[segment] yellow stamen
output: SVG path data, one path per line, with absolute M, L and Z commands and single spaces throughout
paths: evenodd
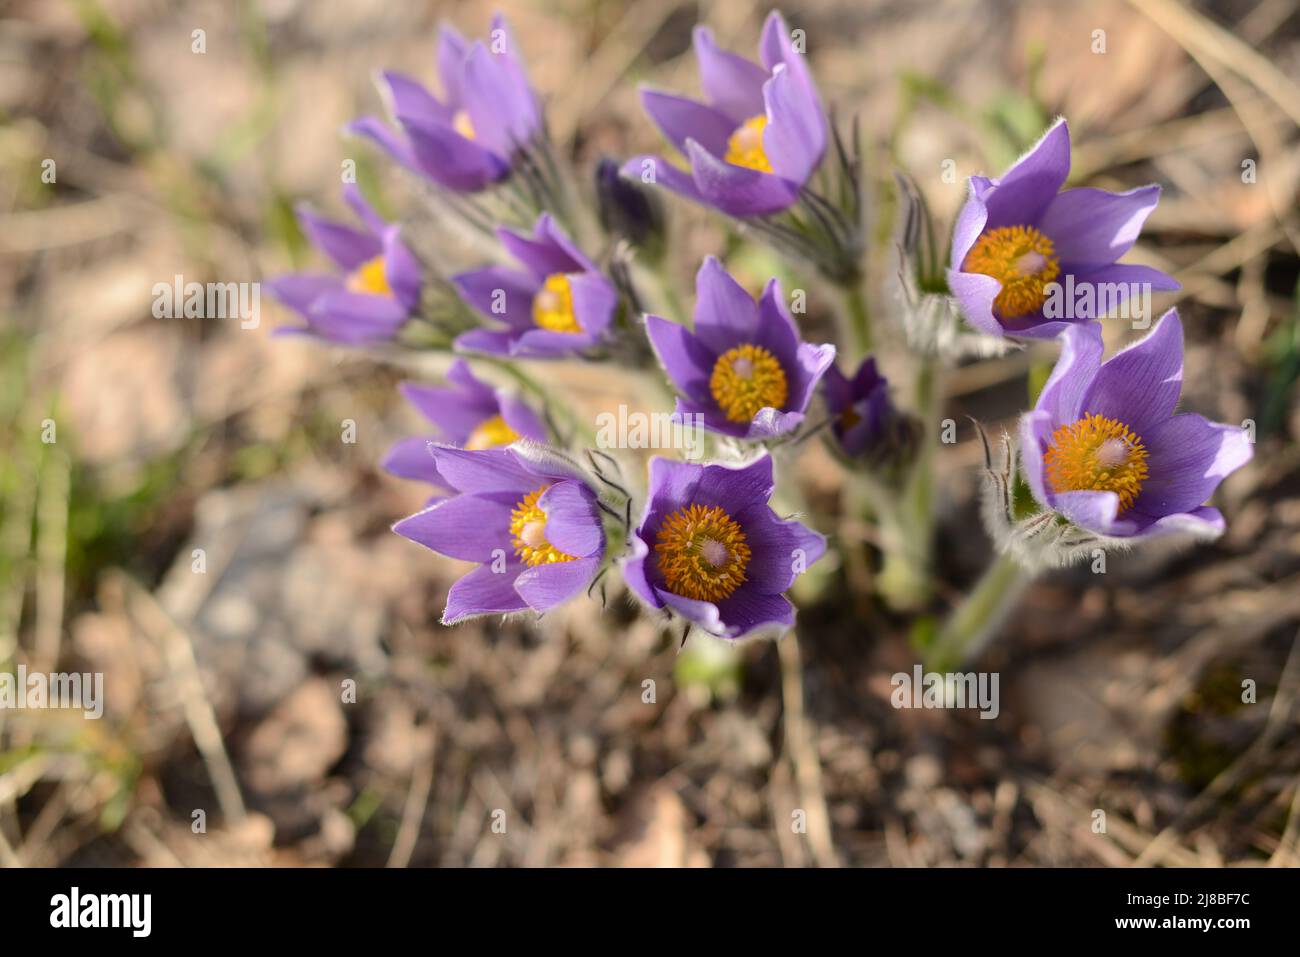
M 764 407 L 782 408 L 788 396 L 787 378 L 779 361 L 766 349 L 761 346 L 747 343 L 729 350 L 721 355 L 716 362 L 710 378 L 710 392 L 729 421 L 742 423 L 751 421 L 756 413 Z
M 766 115 L 760 114 L 745 121 L 728 139 L 728 149 L 724 159 L 731 164 L 767 173 L 774 172 L 764 148 L 763 133 L 768 121 Z
M 385 259 L 382 254 L 367 261 L 356 269 L 347 277 L 345 285 L 348 291 L 355 293 L 382 295 L 391 295 L 391 289 L 387 280 Z
M 476 132 L 468 113 L 464 109 L 456 111 L 454 115 L 452 125 L 454 130 L 465 138 L 472 141 L 476 139 Z
M 1059 273 L 1059 263 L 1052 241 L 1032 226 L 999 227 L 983 233 L 966 257 L 962 270 L 992 276 L 1003 285 L 994 303 L 1001 316 L 1010 319 L 1030 314 L 1041 308 L 1047 297 L 1046 286 L 1054 281 Z
M 529 566 L 575 561 L 576 557 L 559 551 L 545 539 L 547 517 L 544 511 L 537 506 L 537 501 L 549 486 L 544 485 L 529 493 L 517 503 L 512 511 L 510 531 L 515 552 Z
M 520 439 L 519 434 L 507 424 L 502 416 L 498 414 L 486 419 L 473 430 L 467 439 L 464 446 L 468 450 L 480 450 L 497 447 L 507 446 Z
M 538 327 L 554 332 L 575 334 L 584 332 L 577 320 L 574 310 L 571 288 L 567 274 L 555 273 L 547 277 L 541 290 L 533 298 L 533 320 Z
M 1098 414 L 1092 414 L 1055 430 L 1044 458 L 1045 479 L 1054 492 L 1085 490 L 1110 491 L 1119 495 L 1119 513 L 1127 510 L 1136 499 L 1148 474 L 1147 453 L 1140 438 L 1121 422 Z
M 695 600 L 716 601 L 727 598 L 746 580 L 745 573 L 751 554 L 745 535 L 738 524 L 719 506 L 690 505 L 669 515 L 660 527 L 655 548 L 657 563 L 668 590 L 675 594 Z

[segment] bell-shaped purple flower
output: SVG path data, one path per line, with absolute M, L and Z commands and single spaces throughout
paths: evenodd
M 769 281 L 758 303 L 727 273 L 716 258 L 707 257 L 697 275 L 694 332 L 660 316 L 646 315 L 646 328 L 652 346 L 680 394 L 675 407 L 678 414 L 699 414 L 705 428 L 739 438 L 761 441 L 790 431 L 802 423 L 815 386 L 835 359 L 834 345 L 812 345 L 800 341 L 798 330 L 786 307 L 776 278 Z
M 448 387 L 433 387 L 407 382 L 399 387 L 406 400 L 437 429 L 437 434 L 400 439 L 386 455 L 381 466 L 391 474 L 443 487 L 447 484 L 438 473 L 428 445 L 432 442 L 455 445 L 468 450 L 506 447 L 522 439 L 543 443 L 547 441 L 547 429 L 534 410 L 511 390 L 495 388 L 474 376 L 468 364 L 463 359 L 456 359 L 447 373 Z
M 695 201 L 736 217 L 766 216 L 788 208 L 799 199 L 800 190 L 820 165 L 827 145 L 827 125 L 822 104 L 802 53 L 794 48 L 787 25 L 779 13 L 772 12 L 765 23 L 758 50 L 761 65 L 719 48 L 707 27 L 695 27 L 694 42 L 705 103 L 650 89 L 642 89 L 643 106 L 668 140 L 689 162 L 689 172 L 656 155 L 633 158 L 623 167 L 627 174 L 643 182 L 653 181 Z
M 614 286 L 562 231 L 548 214 L 541 214 L 531 237 L 503 227 L 496 232 L 505 249 L 524 269 L 495 266 L 461 273 L 452 278 L 462 298 L 498 328 L 473 329 L 456 338 L 456 348 L 499 355 L 540 358 L 575 355 L 602 342 L 618 308 L 618 293 Z
M 538 98 L 529 83 L 514 37 L 500 14 L 494 15 L 488 40 L 470 43 L 449 25 L 441 24 L 437 49 L 437 67 L 443 94 L 439 99 L 417 81 L 394 71 L 381 74 L 394 120 L 401 128 L 401 136 L 376 116 L 354 120 L 349 129 L 376 142 L 399 163 L 452 191 L 477 192 L 509 175 L 515 154 L 534 139 L 542 123 Z
M 831 419 L 831 431 L 843 452 L 850 458 L 896 450 L 909 431 L 891 400 L 889 382 L 878 372 L 874 356 L 869 356 L 862 363 L 851 379 L 844 376 L 834 364 L 827 369 L 823 385 L 823 394 Z
M 716 637 L 732 639 L 783 632 L 794 624 L 794 608 L 784 596 L 798 575 L 822 556 L 826 539 L 797 521 L 779 520 L 768 503 L 774 488 L 772 458 L 766 455 L 743 467 L 692 464 L 656 457 L 650 463 L 650 482 L 645 508 L 630 543 L 623 570 L 626 582 L 636 595 L 656 609 L 668 608 Z
M 595 493 L 580 470 L 550 451 L 522 443 L 506 449 L 466 450 L 437 445 L 428 447 L 439 476 L 456 493 L 393 526 L 397 533 L 440 554 L 479 565 L 451 586 L 442 620 L 447 626 L 477 616 L 527 611 L 542 613 L 560 605 L 588 587 L 600 567 L 605 549 L 605 536 Z
M 399 238 L 399 226 L 385 222 L 364 199 L 355 185 L 344 186 L 344 198 L 360 220 L 361 228 L 323 219 L 304 206 L 297 209 L 299 221 L 310 242 L 333 262 L 337 273 L 290 273 L 267 282 L 268 289 L 277 299 L 300 314 L 308 324 L 304 327 L 284 328 L 277 332 L 306 334 L 341 343 L 358 344 L 393 339 L 420 304 L 421 266 Z
M 1145 338 L 1102 362 L 1103 343 L 1098 322 L 1068 327 L 1062 337 L 1062 354 L 1033 410 L 1023 415 L 1020 426 L 1021 464 L 1034 500 L 1080 527 L 1105 538 L 1137 540 L 1175 533 L 1214 538 L 1224 530 L 1224 519 L 1217 509 L 1203 505 L 1224 478 L 1252 459 L 1253 448 L 1243 428 L 1212 422 L 1195 413 L 1173 414 L 1180 395 L 1183 367 L 1183 333 L 1176 311 L 1170 310 Z
M 1177 282 L 1156 268 L 1116 262 L 1132 247 L 1159 198 L 1160 186 L 1151 185 L 1116 194 L 1093 188 L 1062 189 L 1070 170 L 1070 138 L 1065 120 L 1058 121 L 1031 150 L 999 179 L 971 176 L 969 198 L 955 223 L 948 283 L 968 323 L 988 335 L 1052 338 L 1071 324 L 1096 319 L 1119 307 L 1133 308 L 1135 295 L 1179 288 Z

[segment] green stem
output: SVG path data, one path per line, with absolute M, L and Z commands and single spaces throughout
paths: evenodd
M 1009 556 L 1004 554 L 997 557 L 971 591 L 951 614 L 927 655 L 927 669 L 941 672 L 949 670 L 975 658 L 994 636 L 998 627 L 1020 598 L 1032 575 Z
M 898 499 L 896 513 L 886 517 L 892 526 L 892 534 L 887 537 L 884 559 L 877 586 L 889 607 L 899 611 L 917 610 L 927 604 L 932 594 L 932 564 L 936 457 L 942 397 L 941 366 L 937 359 L 927 356 L 921 358 L 915 385 L 915 407 L 922 429 L 918 448 L 908 471 Z
M 853 357 L 855 362 L 868 354 L 872 347 L 869 307 L 865 289 L 865 278 L 843 288 L 843 310 L 848 320 L 848 343 L 854 351 Z

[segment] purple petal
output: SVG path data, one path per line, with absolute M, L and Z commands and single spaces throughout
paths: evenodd
M 463 444 L 472 432 L 487 419 L 498 413 L 494 395 L 489 389 L 485 395 L 476 395 L 460 389 L 430 387 L 403 382 L 398 388 L 403 397 L 427 419 L 438 427 L 444 440 L 457 444 Z
M 314 302 L 322 296 L 328 293 L 345 291 L 345 287 L 342 281 L 335 275 L 298 273 L 284 275 L 264 283 L 273 296 L 279 301 L 290 308 L 301 313 L 307 313 Z
M 983 231 L 988 218 L 988 208 L 979 197 L 976 181 L 978 177 L 971 177 L 967 202 L 963 206 L 956 221 L 953 234 L 950 265 L 952 270 L 960 272 L 967 256 Z
M 538 113 L 532 90 L 508 67 L 505 54 L 494 54 L 483 44 L 475 42 L 465 62 L 462 92 L 465 106 L 478 142 L 501 157 L 509 158 L 531 139 L 537 125 Z
M 1144 540 L 1176 535 L 1187 536 L 1199 540 L 1212 540 L 1222 535 L 1227 525 L 1218 509 L 1202 506 L 1187 512 L 1171 514 L 1159 518 L 1127 537 Z
M 392 446 L 381 463 L 381 468 L 390 474 L 402 478 L 428 482 L 440 486 L 445 485 L 428 450 L 429 439 L 422 437 L 414 437 L 400 440 Z
M 422 270 L 419 263 L 400 239 L 400 229 L 394 226 L 388 228 L 384 235 L 383 241 L 385 260 L 385 278 L 395 298 L 411 313 L 419 307 L 422 284 Z
M 454 275 L 452 281 L 464 301 L 486 317 L 506 323 L 516 329 L 533 327 L 532 310 L 533 299 L 538 289 L 538 284 L 534 277 L 521 271 L 499 266 L 493 266 Z
M 1108 359 L 1099 369 L 1081 404 L 1081 414 L 1098 414 L 1125 423 L 1143 439 L 1150 429 L 1172 416 L 1180 394 L 1183 362 L 1183 340 L 1182 327 L 1176 310 L 1170 310 L 1159 322 L 1149 335 Z
M 794 608 L 784 596 L 777 594 L 764 594 L 752 591 L 743 586 L 729 597 L 717 603 L 720 618 L 725 630 L 726 637 L 734 640 L 753 636 L 755 632 L 778 634 L 783 633 L 793 626 L 795 618 Z
M 555 241 L 551 228 L 551 221 L 548 214 L 542 214 L 534 230 L 534 236 L 529 236 L 507 228 L 497 229 L 497 237 L 508 253 L 521 263 L 540 281 L 554 274 L 564 274 L 588 271 L 590 263 L 573 255 L 569 248 Z
M 1062 118 L 988 190 L 984 197 L 988 210 L 987 229 L 1019 225 L 1037 225 L 1069 175 L 1070 163 L 1070 141 L 1067 123 Z
M 436 54 L 436 64 L 443 92 L 451 109 L 459 109 L 463 105 L 462 74 L 464 63 L 469 51 L 469 44 L 455 28 L 443 22 L 439 27 Z
M 375 143 L 401 165 L 415 173 L 427 175 L 417 159 L 408 142 L 394 131 L 382 120 L 377 117 L 362 117 L 348 124 L 344 128 L 346 132 L 369 139 Z
M 481 563 L 491 563 L 494 559 L 511 552 L 510 536 L 511 506 L 502 502 L 477 495 L 459 495 L 444 500 L 432 507 L 400 521 L 392 527 L 395 532 L 434 551 L 452 558 Z
M 381 240 L 369 233 L 346 225 L 321 218 L 305 206 L 300 206 L 297 211 L 299 223 L 312 245 L 322 251 L 343 271 L 350 272 L 383 252 Z
M 645 320 L 647 336 L 661 364 L 679 391 L 700 402 L 710 402 L 709 381 L 716 355 L 703 346 L 691 332 L 678 324 L 654 315 L 647 315 Z
M 544 443 L 548 438 L 547 429 L 538 415 L 526 402 L 504 390 L 499 390 L 496 394 L 501 416 L 508 426 L 521 437 Z
M 511 348 L 513 341 L 512 333 L 504 331 L 495 331 L 483 329 L 469 331 L 458 336 L 454 342 L 454 348 L 461 352 L 476 352 L 494 355 L 507 356 L 511 354 Z
M 1052 428 L 1073 422 L 1081 417 L 1084 399 L 1101 365 L 1101 357 L 1104 349 L 1100 323 L 1070 326 L 1061 336 L 1061 352 L 1056 365 L 1039 395 L 1034 410 L 1047 413 Z
M 408 319 L 408 312 L 392 297 L 345 292 L 326 293 L 315 300 L 306 316 L 308 322 L 314 332 L 326 338 L 345 343 L 358 343 L 391 339 Z
M 687 154 L 687 141 L 692 138 L 716 155 L 726 155 L 729 139 L 739 124 L 724 113 L 710 106 L 680 96 L 644 88 L 640 91 L 643 107 L 668 140 L 683 154 Z
M 694 491 L 692 502 L 711 506 L 716 505 L 734 517 L 755 503 L 767 503 L 774 489 L 773 466 L 771 455 L 764 454 L 753 462 L 740 467 L 711 464 L 704 467 Z
M 432 445 L 431 452 L 439 471 L 453 489 L 461 492 L 478 494 L 491 493 L 517 493 L 521 496 L 536 489 L 542 484 L 537 476 L 526 470 L 507 449 L 463 450 L 442 445 Z
M 447 125 L 451 124 L 454 111 L 439 101 L 419 82 L 397 71 L 384 71 L 380 76 L 386 88 L 391 114 L 398 119 L 409 118 L 419 122 Z
M 826 147 L 826 124 L 819 105 L 808 88 L 800 84 L 786 66 L 779 66 L 763 90 L 769 121 L 763 132 L 764 149 L 774 174 L 799 185 L 805 184 L 822 161 Z
M 692 173 L 681 170 L 666 159 L 656 156 L 638 156 L 627 161 L 622 168 L 622 173 L 637 182 L 646 183 L 647 170 L 654 178 L 650 181 L 697 203 L 707 206 L 707 202 L 697 186 Z
M 533 610 L 541 613 L 563 604 L 586 590 L 599 568 L 601 559 L 596 556 L 573 561 L 540 565 L 525 569 L 515 581 L 514 588 Z
M 612 284 L 601 274 L 592 272 L 568 275 L 575 319 L 580 327 L 596 340 L 600 339 L 611 326 L 618 303 L 618 295 Z
M 1148 324 L 1153 317 L 1149 314 L 1150 301 L 1143 295 L 1146 286 L 1152 291 L 1170 291 L 1180 288 L 1178 281 L 1155 268 L 1136 264 L 1112 264 L 1079 270 L 1071 264 L 1062 264 L 1066 274 L 1059 279 L 1067 320 L 1082 320 L 1106 318 L 1113 311 L 1121 318 L 1145 319 Z M 1135 293 L 1142 297 L 1125 309 L 1121 308 Z
M 964 318 L 973 327 L 984 334 L 992 336 L 1005 336 L 1008 332 L 994 314 L 994 302 L 1002 288 L 1001 283 L 993 277 L 977 273 L 962 272 L 956 269 L 948 269 L 947 274 L 948 284 Z
M 517 562 L 507 566 L 505 573 L 495 574 L 490 565 L 483 565 L 471 571 L 454 584 L 449 591 L 442 621 L 443 625 L 453 625 L 468 618 L 491 614 L 503 614 L 527 610 L 529 606 L 523 597 L 513 587 L 523 565 Z
M 696 185 L 709 204 L 729 215 L 741 218 L 768 215 L 789 208 L 798 198 L 798 186 L 774 175 L 727 163 L 708 152 L 699 142 L 692 138 L 686 144 Z
M 1100 189 L 1080 188 L 1065 190 L 1052 200 L 1039 222 L 1039 227 L 1053 242 L 1059 261 L 1079 265 L 1103 265 L 1113 263 L 1125 254 L 1135 243 L 1147 218 L 1157 205 L 1161 190 L 1157 184 L 1119 193 L 1111 193 Z
M 769 407 L 765 407 L 756 412 L 743 437 L 750 441 L 762 441 L 786 434 L 799 427 L 806 418 L 804 413 L 797 411 L 784 411 Z M 705 425 L 709 424 L 706 418 Z
M 696 26 L 693 32 L 693 41 L 700 72 L 701 87 L 710 105 L 730 118 L 733 129 L 749 119 L 765 112 L 762 87 L 768 76 L 767 71 L 750 61 L 718 47 L 710 30 L 703 26 Z
M 789 381 L 789 391 L 784 411 L 806 412 L 816 386 L 826 372 L 833 364 L 836 353 L 836 346 L 829 344 L 816 345 L 803 343 L 798 346 L 795 364 L 786 368 Z
M 766 503 L 758 503 L 743 511 L 734 517 L 744 532 L 751 551 L 751 558 L 746 573 L 745 589 L 763 593 L 781 593 L 789 588 L 797 576 L 796 568 L 808 568 L 823 556 L 826 546 L 826 539 L 798 521 L 780 521 Z
M 398 117 L 407 135 L 411 151 L 420 169 L 428 176 L 449 189 L 464 191 L 476 191 L 502 178 L 509 170 L 509 166 L 501 157 L 464 137 L 450 126 L 409 117 Z
M 651 582 L 649 576 L 650 570 L 647 566 L 649 560 L 649 547 L 639 531 L 631 535 L 628 551 L 622 560 L 621 567 L 623 580 L 636 596 L 656 608 L 660 608 L 664 605 L 657 589 Z
M 348 183 L 343 186 L 343 195 L 345 201 L 370 232 L 376 236 L 383 236 L 390 227 L 388 223 L 379 215 L 365 198 L 356 184 Z
M 1203 504 L 1227 476 L 1250 461 L 1253 455 L 1253 448 L 1244 429 L 1209 421 L 1198 414 L 1181 414 L 1172 417 L 1152 427 L 1142 436 L 1148 452 L 1149 475 L 1133 505 L 1134 510 L 1156 517 L 1189 511 Z
M 1026 482 L 1035 501 L 1047 509 L 1053 505 L 1046 488 L 1043 455 L 1053 432 L 1053 424 L 1050 414 L 1045 411 L 1034 411 L 1023 414 L 1019 423 L 1020 465 Z
M 1124 536 L 1133 534 L 1137 529 L 1136 524 L 1127 517 L 1121 519 L 1117 518 L 1119 498 L 1115 492 L 1090 490 L 1053 493 L 1051 500 L 1054 508 L 1077 526 L 1105 536 Z
M 583 485 L 573 481 L 560 481 L 548 488 L 538 500 L 538 506 L 546 515 L 545 537 L 549 543 L 566 554 L 581 558 L 603 553 L 604 534 L 594 494 Z
M 696 304 L 694 312 L 695 334 L 699 341 L 717 354 L 743 343 L 756 341 L 759 327 L 759 306 L 750 295 L 723 267 L 715 257 L 707 256 L 696 275 Z

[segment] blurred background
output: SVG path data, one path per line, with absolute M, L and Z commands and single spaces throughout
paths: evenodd
M 153 317 L 154 283 L 254 281 L 316 262 L 292 218 L 299 199 L 337 215 L 340 162 L 355 159 L 364 189 L 390 214 L 406 209 L 407 184 L 371 147 L 338 134 L 346 120 L 383 109 L 371 77 L 392 67 L 432 83 L 436 21 L 482 36 L 494 7 L 507 13 L 546 105 L 553 138 L 587 175 L 596 159 L 662 147 L 636 100 L 637 81 L 691 94 L 699 89 L 689 30 L 705 21 L 723 45 L 752 56 L 767 5 L 670 0 L 459 3 L 17 0 L 0 9 L 0 670 L 103 672 L 106 712 L 99 722 L 61 711 L 0 711 L 0 865 L 57 865 L 959 865 L 1298 864 L 1300 635 L 1300 324 L 1295 297 L 1300 268 L 1300 14 L 1292 0 L 1075 2 L 786 2 L 828 105 L 860 118 L 870 175 L 882 194 L 896 166 L 913 173 L 946 230 L 972 172 L 997 173 L 1062 113 L 1076 141 L 1072 183 L 1120 189 L 1155 181 L 1166 191 L 1130 261 L 1157 264 L 1183 283 L 1155 307 L 1179 306 L 1189 336 L 1183 407 L 1226 422 L 1256 422 L 1257 457 L 1219 492 L 1229 531 L 1219 543 L 1179 553 L 1111 555 L 1106 575 L 1061 571 L 1037 582 L 979 667 L 1000 673 L 1001 713 L 893 710 L 889 677 L 916 662 L 906 623 L 871 604 L 868 561 L 832 565 L 800 614 L 799 642 L 756 642 L 731 655 L 715 643 L 662 632 L 613 592 L 608 608 L 578 600 L 531 628 L 489 620 L 444 630 L 436 621 L 459 567 L 390 533 L 389 524 L 419 508 L 428 491 L 376 469 L 390 442 L 421 427 L 393 387 L 429 370 L 269 334 L 293 319 L 264 296 L 261 323 Z M 964 415 L 997 431 L 1023 409 L 1033 351 L 963 367 L 949 379 L 948 406 L 963 440 L 942 450 L 940 615 L 990 555 L 975 504 L 980 454 Z M 674 267 L 686 292 L 701 255 L 729 248 L 735 268 L 756 282 L 777 267 L 762 252 L 737 246 L 719 220 L 671 200 Z M 818 517 L 836 512 L 840 477 L 825 453 L 811 446 L 797 472 Z M 618 398 L 618 374 L 590 368 L 563 372 L 586 395 Z M 874 223 L 887 235 L 891 211 L 882 199 Z M 1131 333 L 1107 326 L 1112 348 Z

